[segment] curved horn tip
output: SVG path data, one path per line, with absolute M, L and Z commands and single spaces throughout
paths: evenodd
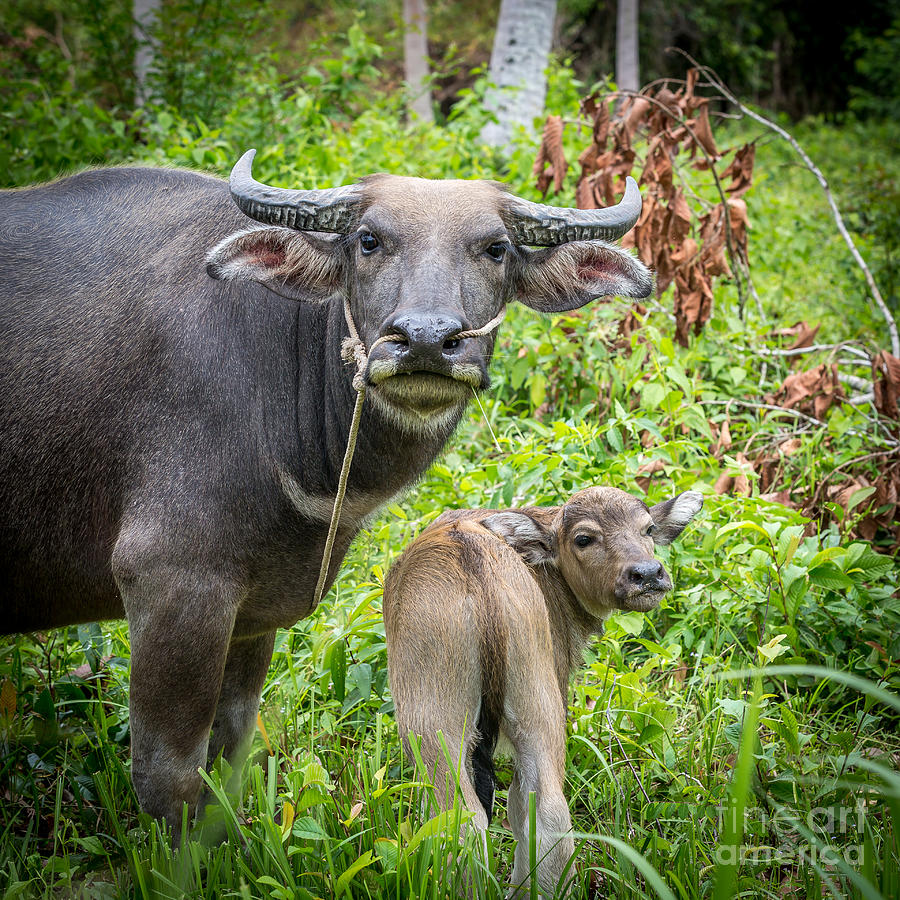
M 248 149 L 239 159 L 232 168 L 232 178 L 236 173 L 245 172 L 249 174 L 252 168 L 252 164 L 256 154 L 256 148 L 252 149 Z

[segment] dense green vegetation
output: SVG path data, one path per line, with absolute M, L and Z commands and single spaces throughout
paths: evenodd
M 360 535 L 319 612 L 278 637 L 251 760 L 236 786 L 222 770 L 209 775 L 210 792 L 221 802 L 177 851 L 137 807 L 128 777 L 128 637 L 124 622 L 0 640 L 0 890 L 10 897 L 453 897 L 464 876 L 453 860 L 466 814 L 428 820 L 419 816 L 422 776 L 402 754 L 391 712 L 380 605 L 382 576 L 407 541 L 446 507 L 556 503 L 589 483 L 614 484 L 655 501 L 690 487 L 706 494 L 705 510 L 663 557 L 677 587 L 657 612 L 616 616 L 590 650 L 571 695 L 566 785 L 579 834 L 577 897 L 894 897 L 900 894 L 900 702 L 900 608 L 895 528 L 878 505 L 875 478 L 896 466 L 898 428 L 866 403 L 837 402 L 816 422 L 762 408 L 790 373 L 838 357 L 828 349 L 805 361 L 772 353 L 785 345 L 777 330 L 804 320 L 822 324 L 815 341 L 862 350 L 861 364 L 840 371 L 871 381 L 866 355 L 887 346 L 884 321 L 867 303 L 864 283 L 835 230 L 823 195 L 787 144 L 767 138 L 759 142 L 754 185 L 748 193 L 751 270 L 761 302 L 739 317 L 734 284 L 719 280 L 712 319 L 685 349 L 674 341 L 668 294 L 652 301 L 625 338 L 618 331 L 627 309 L 620 301 L 549 319 L 512 309 L 499 333 L 493 383 L 428 476 Z M 51 91 L 32 78 L 6 78 L 0 164 L 9 184 L 24 184 L 93 163 L 126 161 L 189 166 L 225 175 L 244 149 L 258 146 L 257 177 L 288 186 L 335 185 L 372 171 L 503 180 L 518 194 L 536 197 L 531 171 L 538 138 L 526 131 L 508 160 L 479 147 L 480 84 L 460 97 L 446 123 L 427 131 L 404 122 L 402 92 L 378 92 L 380 48 L 361 25 L 300 81 L 286 82 L 268 62 L 234 70 L 227 105 L 185 74 L 182 91 L 134 112 L 127 97 L 111 106 L 101 78 L 82 71 L 83 87 L 67 79 L 65 59 L 48 44 L 36 70 L 61 79 Z M 849 120 L 838 125 L 809 120 L 795 132 L 827 175 L 890 304 L 897 309 L 897 125 Z M 512 855 L 501 786 L 487 869 L 476 871 L 481 896 L 503 896 Z M 566 66 L 553 68 L 548 110 L 574 121 L 583 89 Z M 740 122 L 717 136 L 723 145 L 757 136 Z M 585 143 L 572 126 L 564 136 L 570 161 Z M 760 496 L 781 492 L 788 506 Z M 571 183 L 558 202 L 573 202 Z

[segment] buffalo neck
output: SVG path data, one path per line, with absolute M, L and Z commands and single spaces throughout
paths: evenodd
M 342 298 L 334 296 L 326 304 L 298 304 L 295 329 L 297 370 L 295 380 L 295 406 L 297 445 L 294 474 L 304 491 L 315 495 L 333 497 L 336 491 L 357 395 L 352 385 L 355 369 L 341 358 L 341 345 L 349 333 L 343 314 Z M 432 435 L 409 433 L 381 415 L 370 398 L 366 398 L 348 482 L 348 497 L 358 496 L 372 499 L 373 508 L 420 478 L 436 457 L 456 426 L 455 421 Z

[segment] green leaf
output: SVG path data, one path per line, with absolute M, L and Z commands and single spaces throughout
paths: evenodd
M 612 449 L 617 453 L 622 451 L 624 446 L 621 433 L 615 425 L 610 425 L 606 431 L 606 439 Z
M 644 613 L 635 611 L 615 614 L 615 623 L 626 633 L 635 636 L 640 635 L 646 625 L 646 619 Z
M 811 582 L 816 585 L 831 590 L 839 591 L 853 587 L 853 581 L 845 574 L 832 562 L 827 562 L 809 570 L 809 577 Z
M 88 835 L 90 836 L 80 837 L 76 838 L 76 843 L 88 853 L 98 856 L 105 856 L 106 852 L 101 840 L 96 836 Z
M 332 645 L 331 660 L 331 673 L 335 696 L 338 701 L 342 703 L 345 697 L 346 673 L 347 669 L 345 645 L 343 639 L 339 639 Z
M 341 875 L 337 880 L 335 884 L 334 893 L 335 897 L 340 897 L 346 890 L 349 896 L 348 886 L 357 873 L 371 864 L 375 858 L 372 849 L 363 854 L 346 870 Z
M 537 372 L 530 377 L 529 382 L 529 396 L 533 408 L 536 409 L 542 405 L 546 398 L 546 379 L 542 372 Z
M 292 830 L 293 836 L 300 839 L 315 841 L 329 840 L 330 836 L 315 819 L 310 816 L 304 816 L 295 820 Z

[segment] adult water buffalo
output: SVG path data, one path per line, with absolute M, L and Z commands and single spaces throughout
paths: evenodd
M 251 733 L 276 631 L 309 614 L 354 402 L 353 371 L 341 362 L 345 297 L 366 347 L 392 333 L 371 352 L 364 375 L 369 390 L 327 584 L 365 518 L 424 472 L 455 428 L 474 389 L 485 389 L 494 336 L 456 338 L 459 331 L 481 327 L 513 298 L 543 312 L 573 309 L 601 295 L 647 296 L 652 280 L 641 263 L 609 244 L 634 225 L 641 201 L 633 180 L 619 206 L 597 211 L 558 210 L 518 199 L 492 183 L 371 176 L 352 186 L 310 191 L 275 189 L 252 180 L 252 150 L 235 166 L 230 184 L 188 171 L 130 168 L 90 171 L 34 189 L 0 192 L 0 534 L 0 631 L 12 633 L 126 615 L 133 649 L 130 700 L 133 781 L 143 809 L 178 823 L 183 802 L 195 805 L 201 788 L 197 768 L 221 752 L 230 757 Z

